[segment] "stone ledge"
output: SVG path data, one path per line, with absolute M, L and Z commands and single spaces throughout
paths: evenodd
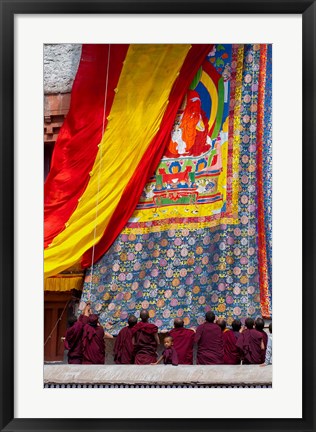
M 226 385 L 230 386 L 259 385 L 272 385 L 272 366 L 261 367 L 258 365 L 230 365 L 208 366 L 188 366 L 182 365 L 178 366 L 166 365 L 147 366 L 128 365 L 44 365 L 44 384 L 104 384 L 113 385 L 120 384 L 137 385 L 141 384 L 152 385 L 201 385 Z

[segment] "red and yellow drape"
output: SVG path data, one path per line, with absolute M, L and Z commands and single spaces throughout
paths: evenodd
M 44 261 L 45 277 L 53 276 L 80 262 L 84 269 L 104 254 L 124 227 L 135 208 L 147 179 L 152 175 L 159 162 L 170 139 L 170 134 L 176 113 L 193 78 L 210 49 L 211 45 L 164 44 L 156 45 L 84 45 L 78 72 L 73 87 L 70 111 L 58 137 L 53 156 L 51 170 L 45 184 L 45 210 Z

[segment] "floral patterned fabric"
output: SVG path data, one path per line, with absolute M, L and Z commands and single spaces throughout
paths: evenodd
M 189 89 L 176 118 L 169 145 L 155 173 L 149 180 L 133 216 L 107 253 L 86 272 L 81 307 L 89 300 L 105 328 L 115 336 L 124 325 L 129 314 L 139 315 L 140 309 L 147 309 L 152 320 L 160 330 L 171 329 L 175 317 L 182 317 L 186 326 L 195 327 L 204 321 L 205 311 L 212 310 L 231 324 L 233 319 L 259 316 L 271 317 L 272 309 L 272 251 L 271 166 L 272 162 L 271 113 L 272 50 L 270 45 L 225 45 L 217 44 L 209 54 Z M 263 200 L 264 204 L 258 215 L 258 200 Z M 257 187 L 260 176 L 264 179 L 263 188 Z M 259 121 L 259 114 L 263 112 L 263 119 Z M 259 242 L 258 231 L 264 243 Z M 261 243 L 266 249 L 260 252 Z M 262 163 L 257 159 L 262 153 Z

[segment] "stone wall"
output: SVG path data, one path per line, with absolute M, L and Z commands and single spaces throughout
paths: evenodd
M 258 365 L 230 365 L 190 366 L 180 365 L 176 367 L 171 365 L 158 365 L 154 366 L 150 365 L 141 366 L 135 365 L 44 365 L 44 386 L 62 385 L 89 386 L 97 385 L 116 386 L 124 385 L 131 386 L 139 385 L 156 386 L 179 386 L 193 387 L 206 386 L 211 387 L 215 386 L 248 387 L 270 387 L 272 383 L 272 366 L 261 367 Z
M 44 62 L 43 66 L 44 76 L 44 178 L 45 180 L 50 169 L 50 164 L 54 146 L 61 127 L 69 110 L 71 98 L 71 92 L 74 80 L 79 64 L 81 53 L 81 44 L 44 44 Z
M 77 71 L 81 54 L 81 44 L 44 44 L 44 94 L 54 94 L 71 92 L 73 81 Z

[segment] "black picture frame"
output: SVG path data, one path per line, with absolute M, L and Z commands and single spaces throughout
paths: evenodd
M 314 321 L 315 317 L 315 289 L 314 262 L 316 230 L 314 226 L 315 210 L 315 175 L 316 169 L 315 156 L 316 138 L 315 122 L 316 118 L 315 101 L 316 77 L 316 2 L 301 0 L 242 0 L 205 0 L 141 1 L 127 0 L 108 1 L 104 0 L 80 1 L 62 1 L 0 0 L 1 57 L 0 72 L 1 91 L 0 120 L 1 141 L 0 150 L 0 200 L 1 204 L 0 221 L 0 273 L 1 277 L 0 294 L 0 427 L 1 431 L 158 431 L 202 430 L 223 431 L 316 431 L 314 410 L 315 404 L 315 354 L 316 346 Z M 189 13 L 256 14 L 261 13 L 292 14 L 302 14 L 303 24 L 303 173 L 303 318 L 303 419 L 140 419 L 35 419 L 14 418 L 14 239 L 14 33 L 14 14 L 71 14 L 156 13 L 179 14 L 179 9 L 183 15 Z M 289 380 L 291 364 L 283 366 L 289 368 Z M 270 403 L 267 397 L 267 410 Z

